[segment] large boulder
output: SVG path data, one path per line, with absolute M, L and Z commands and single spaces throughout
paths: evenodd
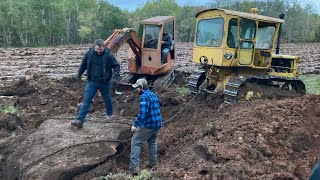
M 52 180 L 59 179 L 71 179 L 81 174 L 89 171 L 100 165 L 104 165 L 110 161 L 115 161 L 116 156 L 127 148 L 130 141 L 131 132 L 130 131 L 130 124 L 125 118 L 117 119 L 111 122 L 103 119 L 96 118 L 92 118 L 85 122 L 83 129 L 74 128 L 70 126 L 70 119 L 58 118 L 45 121 L 38 129 L 23 136 L 17 138 L 11 142 L 11 146 L 7 146 L 4 151 L 7 155 L 5 160 L 2 178 L 7 179 L 48 179 Z M 112 171 L 112 162 L 109 167 L 105 167 L 105 171 Z M 106 174 L 109 172 L 102 172 Z

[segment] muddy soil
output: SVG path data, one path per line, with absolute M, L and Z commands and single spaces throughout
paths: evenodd
M 75 76 L 77 72 L 83 56 L 85 52 L 89 49 L 91 45 L 86 45 L 53 47 L 51 48 L 4 48 L 0 49 L 0 67 L 1 71 L 0 78 L 0 87 L 6 85 L 12 81 L 20 78 L 27 77 L 35 73 L 45 75 L 51 78 L 58 78 Z M 191 63 L 193 45 L 190 43 L 178 43 L 176 67 L 179 70 L 188 71 L 191 69 L 195 68 L 195 64 Z M 129 45 L 124 45 L 115 55 L 121 66 L 121 74 L 126 73 L 127 71 L 127 61 L 129 53 Z
M 27 77 L 35 73 L 46 75 L 51 78 L 58 78 L 75 76 L 84 53 L 89 49 L 91 45 L 86 45 L 53 47 L 49 48 L 0 48 L 0 67 L 1 71 L 0 78 L 0 87 L 5 85 L 9 82 L 23 77 Z M 281 53 L 284 54 L 295 55 L 299 57 L 300 61 L 298 66 L 301 74 L 315 73 L 314 74 L 320 73 L 320 58 L 319 54 L 320 50 L 320 43 L 301 43 L 299 44 L 283 44 L 281 47 Z M 177 59 L 175 63 L 176 70 L 187 72 L 189 72 L 197 66 L 192 61 L 192 57 L 193 43 L 177 43 Z M 116 55 L 118 60 L 121 64 L 121 73 L 127 72 L 127 60 L 129 52 L 129 47 L 126 45 L 120 49 Z
M 2 102 L 0 101 L 4 109 L 8 107 L 13 107 L 18 112 L 12 113 L 3 113 L 1 114 L 4 118 L 0 121 L 3 125 L 0 132 L 0 138 L 6 137 L 12 135 L 9 133 L 16 129 L 20 132 L 20 131 L 32 129 L 36 128 L 47 119 L 53 115 L 66 114 L 66 113 L 73 114 L 75 113 L 78 105 L 82 100 L 82 87 L 84 86 L 84 82 L 71 78 L 51 79 L 43 75 L 34 74 L 27 78 L 29 79 L 23 78 L 11 83 L 13 84 L 10 86 L 0 88 L 0 93 L 2 96 Z M 13 118 L 7 118 L 9 117 L 15 117 Z
M 187 113 L 183 113 L 177 120 L 164 128 L 161 133 L 159 139 L 161 164 L 155 172 L 155 176 L 160 177 L 168 177 L 167 179 L 266 179 L 274 180 L 279 179 L 307 179 L 310 171 L 319 153 L 320 143 L 319 139 L 320 117 L 320 95 L 305 95 L 307 96 L 292 99 L 274 100 L 260 100 L 249 102 L 241 102 L 237 104 L 229 106 L 222 104 L 217 108 L 212 108 L 202 101 L 200 97 L 188 108 Z
M 160 163 L 152 172 L 152 178 L 165 179 L 268 179 L 274 180 L 283 179 L 306 179 L 319 153 L 320 95 L 307 95 L 296 98 L 246 101 L 242 101 L 234 105 L 225 105 L 221 95 L 209 96 L 203 95 L 196 97 L 189 95 L 183 91 L 187 75 L 195 66 L 191 63 L 192 53 L 192 43 L 180 43 L 178 47 L 176 66 L 178 70 L 176 79 L 170 88 L 157 90 L 161 107 L 162 114 L 165 124 L 159 135 L 158 150 Z M 0 80 L 0 102 L 1 106 L 0 119 L 0 179 L 6 179 L 19 172 L 26 178 L 44 179 L 53 173 L 57 175 L 55 179 L 89 179 L 110 173 L 127 170 L 129 148 L 120 156 L 113 160 L 103 162 L 107 156 L 114 156 L 120 143 L 99 143 L 86 146 L 76 146 L 27 166 L 64 146 L 67 142 L 75 144 L 84 141 L 75 137 L 80 136 L 90 141 L 103 139 L 107 133 L 97 133 L 109 128 L 98 125 L 97 120 L 104 120 L 105 115 L 103 102 L 98 98 L 94 98 L 85 128 L 97 129 L 83 134 L 78 134 L 68 128 L 70 120 L 75 119 L 78 104 L 82 101 L 85 82 L 73 78 L 76 73 L 83 54 L 89 46 L 64 46 L 51 48 L 24 48 L 0 49 L 0 67 L 1 71 Z M 301 73 L 319 73 L 320 61 L 318 57 L 319 44 L 288 44 L 283 46 L 281 53 L 290 53 L 294 55 L 303 55 L 299 66 Z M 114 109 L 116 117 L 115 121 L 131 123 L 138 112 L 138 102 L 139 98 L 136 92 L 126 91 L 121 96 L 113 95 Z M 125 46 L 117 55 L 122 65 L 122 72 L 126 72 L 125 59 L 128 55 Z M 144 168 L 147 162 L 147 149 L 143 148 L 141 168 Z M 90 153 L 96 147 L 105 147 L 101 153 Z M 118 133 L 123 129 L 128 128 L 128 124 L 122 124 L 114 134 Z M 73 157 L 79 156 L 78 151 L 85 152 L 80 156 L 81 161 L 72 161 Z M 89 155 L 99 159 L 89 159 Z M 6 111 L 9 107 L 15 110 Z
M 298 67 L 301 74 L 320 74 L 320 44 L 318 43 L 294 43 L 290 44 L 285 44 L 281 45 L 281 49 L 280 52 L 281 54 L 285 54 L 297 56 L 299 57 Z
M 225 105 L 221 95 L 209 96 L 203 95 L 196 97 L 179 93 L 178 88 L 183 87 L 185 73 L 178 73 L 178 77 L 169 89 L 156 91 L 160 100 L 162 114 L 165 124 L 159 135 L 158 149 L 160 163 L 152 172 L 152 177 L 160 179 L 280 179 L 306 179 L 314 162 L 319 154 L 320 102 L 320 95 L 307 95 L 299 98 L 266 100 L 242 101 L 234 105 Z M 64 146 L 83 142 L 83 139 L 89 141 L 100 140 L 107 136 L 105 131 L 111 131 L 105 126 L 98 126 L 94 119 L 104 119 L 104 107 L 102 101 L 98 99 L 95 100 L 89 115 L 89 119 L 84 128 L 86 133 L 81 132 L 83 137 L 76 142 L 78 134 L 69 128 L 69 122 L 74 119 L 77 103 L 81 101 L 84 82 L 76 82 L 71 78 L 65 78 L 58 81 L 45 77 L 35 77 L 28 80 L 22 79 L 14 84 L 23 84 L 22 88 L 13 89 L 17 86 L 7 87 L 15 98 L 16 106 L 22 112 L 18 115 L 6 114 L 7 119 L 16 121 L 17 126 L 15 130 L 4 128 L 8 133 L 15 133 L 17 137 L 0 142 L 1 163 L 1 177 L 13 177 L 9 172 L 23 174 L 24 178 L 32 177 L 38 179 L 45 179 L 49 176 L 55 179 L 89 179 L 110 173 L 127 170 L 129 149 L 119 158 L 101 163 L 106 157 L 114 155 L 118 152 L 109 147 L 116 147 L 120 144 L 112 144 L 100 143 L 87 146 L 73 147 L 36 162 L 42 158 Z M 126 91 L 120 96 L 113 96 L 116 117 L 120 118 L 119 122 L 125 117 L 130 125 L 133 121 L 135 116 L 138 112 L 138 96 L 136 92 Z M 145 168 L 147 161 L 147 149 L 143 148 L 141 168 Z M 104 146 L 103 152 L 90 154 L 91 150 Z M 29 94 L 19 94 L 20 89 L 32 89 Z M 49 92 L 42 89 L 43 84 L 52 88 Z M 7 171 L 17 166 L 21 171 Z M 73 161 L 77 156 L 82 161 Z M 128 129 L 128 125 L 124 125 L 119 127 Z M 57 115 L 61 115 L 59 120 L 55 120 Z M 81 155 L 77 154 L 78 150 L 84 153 Z M 45 98 L 48 103 L 41 103 Z M 89 155 L 96 158 L 92 160 Z M 57 96 L 51 95 L 57 92 Z M 52 177 L 52 173 L 58 175 Z M 28 166 L 31 162 L 32 166 Z

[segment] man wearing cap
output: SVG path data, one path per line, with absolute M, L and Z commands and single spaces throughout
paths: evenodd
M 140 111 L 131 129 L 134 133 L 132 137 L 131 144 L 131 149 L 129 169 L 133 175 L 137 174 L 139 170 L 139 162 L 141 147 L 145 142 L 148 142 L 149 154 L 149 162 L 148 167 L 152 168 L 154 166 L 158 164 L 157 157 L 157 134 L 162 125 L 162 120 L 160 112 L 160 107 L 157 96 L 152 92 L 148 89 L 148 85 L 146 79 L 138 79 L 135 84 L 132 85 L 133 88 L 136 88 L 139 93 L 140 97 Z
M 97 92 L 99 90 L 103 98 L 106 109 L 107 119 L 111 119 L 113 114 L 112 109 L 112 99 L 110 95 L 110 81 L 114 82 L 119 79 L 120 66 L 115 58 L 112 53 L 110 53 L 108 49 L 105 48 L 103 39 L 97 39 L 94 43 L 93 48 L 90 49 L 85 55 L 80 66 L 77 78 L 80 79 L 85 70 L 87 70 L 87 81 L 84 92 L 84 99 L 81 104 L 80 109 L 77 116 L 77 120 L 72 122 L 71 125 L 78 128 L 82 128 L 86 116 L 89 110 L 90 105 L 94 96 Z

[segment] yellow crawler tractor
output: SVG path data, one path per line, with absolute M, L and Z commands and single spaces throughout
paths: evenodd
M 253 8 L 250 13 L 246 13 L 222 9 L 210 9 L 199 12 L 196 16 L 196 34 L 194 42 L 193 62 L 199 64 L 199 68 L 192 74 L 188 78 L 188 85 L 191 91 L 195 93 L 204 92 L 208 93 L 223 92 L 225 102 L 229 104 L 237 102 L 240 99 L 248 99 L 280 95 L 281 96 L 295 96 L 305 94 L 305 86 L 303 82 L 297 78 L 298 74 L 297 63 L 299 57 L 279 54 L 280 37 L 284 14 L 282 14 L 277 18 L 263 16 L 256 13 L 257 9 Z

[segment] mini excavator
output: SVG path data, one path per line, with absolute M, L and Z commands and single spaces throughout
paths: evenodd
M 175 16 L 158 16 L 140 21 L 143 25 L 143 31 L 142 40 L 141 42 L 135 30 L 131 28 L 115 29 L 108 39 L 105 40 L 105 46 L 114 54 L 126 43 L 129 45 L 128 72 L 120 81 L 119 85 L 129 86 L 130 85 L 140 78 L 145 78 L 150 86 L 155 88 L 162 87 L 167 88 L 175 78 L 173 65 L 176 55 L 176 49 L 174 41 L 175 37 Z M 164 62 L 161 62 L 161 51 L 162 37 L 165 29 L 172 37 L 173 43 L 169 52 L 165 58 Z

